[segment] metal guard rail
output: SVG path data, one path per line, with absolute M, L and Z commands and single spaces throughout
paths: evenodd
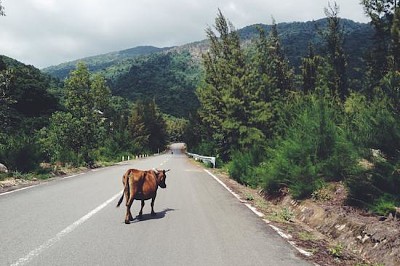
M 203 156 L 201 155 L 191 153 L 187 152 L 187 154 L 189 157 L 193 157 L 196 160 L 200 160 L 204 162 L 210 162 L 213 166 L 214 169 L 216 166 L 216 157 Z

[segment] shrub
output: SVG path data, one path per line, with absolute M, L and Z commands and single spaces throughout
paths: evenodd
M 0 160 L 5 162 L 9 170 L 19 171 L 25 173 L 35 170 L 39 167 L 39 163 L 41 159 L 41 155 L 39 152 L 40 149 L 33 139 L 24 135 L 19 136 L 10 136 L 4 140 L 6 141 L 0 152 Z
M 261 184 L 261 180 L 260 175 L 258 175 L 255 169 L 260 163 L 263 160 L 264 148 L 252 148 L 251 150 L 242 152 L 238 151 L 234 152 L 232 156 L 232 160 L 228 164 L 227 166 L 229 174 L 231 177 L 240 183 L 253 187 L 257 187 Z
M 346 137 L 345 133 L 339 126 L 342 119 L 342 114 L 339 109 L 335 104 L 335 99 L 328 96 L 324 96 L 313 94 L 307 96 L 303 96 L 302 100 L 296 99 L 295 104 L 295 108 L 285 108 L 293 113 L 283 117 L 291 117 L 291 124 L 286 124 L 286 134 L 282 137 L 276 139 L 274 147 L 269 150 L 269 158 L 265 163 L 260 170 L 265 176 L 265 188 L 270 194 L 278 193 L 282 187 L 288 187 L 292 195 L 298 199 L 307 197 L 311 195 L 321 181 L 342 180 L 350 173 L 357 172 L 357 168 L 358 152 L 352 144 Z
M 390 213 L 395 214 L 396 210 L 396 201 L 394 197 L 388 194 L 384 194 L 384 195 L 378 198 L 373 204 L 372 208 L 371 208 L 373 212 L 379 215 L 387 216 Z

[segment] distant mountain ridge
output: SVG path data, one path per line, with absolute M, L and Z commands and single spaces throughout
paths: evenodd
M 178 46 L 160 48 L 152 46 L 140 46 L 128 49 L 84 58 L 45 68 L 42 71 L 58 78 L 63 79 L 68 76 L 69 72 L 75 68 L 77 62 L 82 61 L 88 65 L 90 71 L 94 72 L 103 71 L 107 72 L 107 68 L 123 70 L 122 72 L 127 72 L 134 59 L 136 58 L 169 51 L 188 52 L 198 60 L 201 58 L 201 53 L 208 49 L 208 40 L 202 40 Z M 301 62 L 301 58 L 305 56 L 308 50 L 307 46 L 312 42 L 318 45 L 321 41 L 318 31 L 325 28 L 327 24 L 327 19 L 320 19 L 315 21 L 282 23 L 277 23 L 278 32 L 286 55 L 290 63 L 296 68 Z M 355 22 L 347 19 L 341 19 L 343 28 L 345 33 L 345 40 L 344 47 L 347 54 L 351 56 L 349 62 L 349 67 L 352 68 L 356 64 L 354 57 L 360 58 L 368 48 L 373 31 L 372 27 L 368 24 Z M 238 30 L 240 36 L 244 43 L 248 43 L 257 36 L 257 27 L 262 27 L 267 33 L 271 30 L 271 25 L 261 24 L 250 25 Z
M 77 61 L 84 61 L 91 72 L 100 72 L 106 77 L 114 95 L 121 96 L 133 101 L 147 99 L 155 100 L 161 111 L 179 117 L 186 117 L 199 106 L 195 92 L 200 81 L 201 71 L 201 55 L 210 47 L 207 39 L 179 46 L 162 48 L 150 46 L 143 46 L 86 58 L 43 69 L 42 71 L 52 76 L 62 80 L 68 76 L 70 71 L 75 69 Z M 314 43 L 316 54 L 324 54 L 324 41 L 320 34 L 327 26 L 327 19 L 321 19 L 316 21 L 284 23 L 277 24 L 277 29 L 285 55 L 296 73 L 300 73 L 301 60 L 307 55 L 309 43 Z M 354 81 L 355 86 L 359 86 L 365 65 L 362 59 L 372 43 L 373 29 L 370 24 L 360 23 L 345 19 L 341 20 L 344 33 L 344 49 L 347 56 L 348 68 L 348 77 Z M 250 47 L 258 35 L 257 27 L 262 27 L 268 35 L 273 26 L 262 24 L 257 24 L 242 28 L 237 31 L 242 40 L 243 47 Z
M 63 63 L 55 66 L 45 67 L 42 71 L 49 74 L 54 77 L 61 79 L 63 79 L 68 76 L 71 70 L 75 69 L 77 63 L 81 61 L 85 62 L 89 68 L 90 71 L 95 72 L 106 68 L 119 63 L 125 60 L 148 55 L 171 49 L 171 47 L 161 48 L 156 47 L 152 46 L 139 46 L 127 49 L 88 57 L 68 62 Z

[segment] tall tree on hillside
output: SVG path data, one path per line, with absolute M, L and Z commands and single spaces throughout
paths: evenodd
M 218 37 L 211 28 L 207 28 L 207 36 L 210 42 L 210 48 L 208 52 L 203 55 L 203 63 L 205 71 L 204 81 L 197 91 L 197 93 L 201 106 L 199 114 L 208 135 L 212 137 L 212 141 L 218 147 L 216 152 L 221 156 L 222 160 L 228 160 L 234 150 L 247 149 L 262 142 L 265 138 L 265 134 L 261 128 L 270 117 L 269 111 L 265 106 L 269 104 L 263 100 L 268 96 L 262 85 L 262 81 L 255 81 L 259 70 L 257 65 L 254 69 L 247 61 L 243 49 L 241 48 L 239 35 L 234 28 L 219 11 L 219 13 L 215 21 L 215 28 L 219 35 Z M 258 98 L 261 95 L 263 99 Z
M 12 70 L 7 70 L 6 64 L 0 56 L 0 119 L 1 129 L 0 133 L 5 134 L 7 130 L 10 126 L 10 106 L 17 101 L 14 98 L 11 94 L 11 85 L 13 77 Z
M 326 41 L 327 47 L 327 56 L 328 62 L 332 70 L 332 74 L 328 78 L 329 82 L 329 86 L 332 91 L 339 96 L 343 102 L 349 93 L 348 83 L 347 76 L 347 63 L 346 56 L 343 49 L 344 37 L 343 29 L 340 23 L 340 19 L 338 16 L 339 11 L 339 7 L 335 2 L 332 7 L 330 3 L 328 8 L 325 8 L 325 14 L 327 17 L 328 23 L 328 27 L 327 31 L 324 35 Z
M 393 22 L 391 28 L 391 35 L 390 52 L 390 56 L 389 60 L 391 61 L 390 64 L 390 69 L 393 71 L 400 71 L 400 9 L 398 6 L 394 12 L 394 17 Z
M 135 152 L 156 152 L 164 149 L 167 143 L 166 123 L 154 100 L 147 100 L 143 101 L 137 101 L 134 106 L 130 117 L 128 121 L 128 128 L 133 142 L 135 147 Z
M 266 69 L 269 76 L 273 78 L 276 85 L 281 94 L 284 95 L 292 88 L 293 72 L 289 65 L 284 53 L 278 33 L 277 26 L 274 19 L 271 30 L 269 35 L 267 43 L 268 47 L 267 52 L 267 56 L 269 63 L 267 69 Z M 259 37 L 262 38 L 262 36 Z
M 4 7 L 1 0 L 0 1 L 0 16 L 5 16 L 5 14 Z
M 393 25 L 396 9 L 398 9 L 399 4 L 399 0 L 362 0 L 361 2 L 364 7 L 364 10 L 367 16 L 371 19 L 371 23 L 375 29 L 375 34 L 373 39 L 374 43 L 373 47 L 367 56 L 367 68 L 366 85 L 370 96 L 372 96 L 372 91 L 380 82 L 389 70 L 389 66 L 388 57 L 390 52 L 391 36 L 392 25 Z
M 50 127 L 42 131 L 47 134 L 43 142 L 48 144 L 47 150 L 53 160 L 73 160 L 73 163 L 80 164 L 83 162 L 90 166 L 94 163 L 94 157 L 93 152 L 102 142 L 105 131 L 103 123 L 102 115 L 96 107 L 96 105 L 102 97 L 108 97 L 104 92 L 110 90 L 106 88 L 104 79 L 95 78 L 92 82 L 89 71 L 85 64 L 79 63 L 74 71 L 71 72 L 70 76 L 65 82 L 65 102 L 66 112 L 56 112 L 50 120 Z
M 290 68 L 282 50 L 275 22 L 273 28 L 269 36 L 267 36 L 263 28 L 258 27 L 258 37 L 256 40 L 256 50 L 252 59 L 251 71 L 247 79 L 247 86 L 251 88 L 250 93 L 251 112 L 253 115 L 251 118 L 252 125 L 262 131 L 265 137 L 269 138 L 273 136 L 277 120 L 279 101 L 283 99 L 287 91 L 291 89 L 291 84 L 293 72 Z
M 215 28 L 219 35 L 218 37 L 210 27 L 205 31 L 210 42 L 210 48 L 208 52 L 203 55 L 203 63 L 205 70 L 205 81 L 200 87 L 197 92 L 201 104 L 200 115 L 205 125 L 209 126 L 210 132 L 220 148 L 219 152 L 224 160 L 227 160 L 231 151 L 239 148 L 239 142 L 240 136 L 245 130 L 243 123 L 248 115 L 244 109 L 245 91 L 244 85 L 245 73 L 245 60 L 243 52 L 240 46 L 240 39 L 232 24 L 228 22 L 219 10 L 218 16 L 215 20 Z
M 315 54 L 313 45 L 311 44 L 310 43 L 309 48 L 308 55 L 304 58 L 302 60 L 301 70 L 302 74 L 303 84 L 303 89 L 304 93 L 312 92 L 316 89 L 317 83 L 318 69 L 322 62 L 321 57 Z

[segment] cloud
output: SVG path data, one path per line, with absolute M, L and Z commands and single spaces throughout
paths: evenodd
M 113 1 L 105 0 L 71 0 L 67 1 L 53 0 L 7 0 L 2 2 L 5 7 L 6 17 L 0 17 L 0 53 L 37 67 L 44 67 L 88 56 L 134 47 L 140 45 L 152 45 L 161 47 L 179 45 L 205 39 L 205 28 L 213 24 L 219 8 L 237 29 L 256 23 L 271 23 L 273 16 L 276 22 L 307 21 L 324 17 L 324 9 L 329 1 L 321 0 L 246 0 L 176 0 L 172 1 L 158 0 L 117 0 Z M 363 15 L 363 10 L 358 0 L 342 0 L 337 2 L 341 8 L 340 16 L 367 23 L 367 18 Z

